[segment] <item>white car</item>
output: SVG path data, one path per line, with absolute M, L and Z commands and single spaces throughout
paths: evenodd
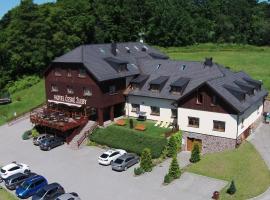
M 12 162 L 14 163 L 11 163 L 1 168 L 0 173 L 0 177 L 3 179 L 5 179 L 12 175 L 19 173 L 26 173 L 30 172 L 30 169 L 28 165 L 20 163 Z
M 105 152 L 98 158 L 98 162 L 103 165 L 109 165 L 118 158 L 123 155 L 127 153 L 125 150 L 117 149 L 114 150 L 112 149 L 110 150 L 109 150 Z

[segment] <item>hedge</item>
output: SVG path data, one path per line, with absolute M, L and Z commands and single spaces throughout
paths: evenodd
M 152 155 L 153 158 L 158 158 L 161 154 L 167 143 L 167 142 L 166 138 L 160 138 L 154 137 L 147 135 L 143 132 L 138 132 L 133 130 L 120 128 L 115 126 L 110 126 L 106 128 L 105 129 L 101 128 L 96 129 L 89 137 L 90 140 L 99 144 L 108 146 L 113 148 L 117 148 L 124 149 L 127 151 L 137 153 L 135 154 L 141 155 L 142 151 L 146 148 L 150 148 Z

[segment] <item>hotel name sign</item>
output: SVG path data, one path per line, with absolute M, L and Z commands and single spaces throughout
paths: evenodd
M 66 95 L 64 96 L 58 95 L 54 95 L 54 100 L 63 102 L 77 104 L 82 105 L 86 105 L 87 101 L 86 99 L 82 99 L 78 97 L 71 97 Z

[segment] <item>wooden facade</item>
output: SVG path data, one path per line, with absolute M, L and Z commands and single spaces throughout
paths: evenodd
M 125 98 L 123 93 L 126 88 L 126 82 L 125 78 L 122 78 L 100 82 L 96 81 L 94 77 L 86 70 L 82 64 L 70 64 L 72 63 L 61 64 L 57 63 L 52 65 L 45 73 L 45 77 L 46 97 L 48 102 L 56 109 L 61 109 L 66 112 L 79 113 L 88 117 L 89 119 L 98 121 L 99 125 L 103 125 L 104 121 L 108 120 L 112 120 L 123 113 Z M 89 90 L 91 95 L 85 95 L 85 90 Z M 85 73 L 80 74 L 82 70 Z
M 226 102 L 212 90 L 209 86 L 205 85 L 204 85 L 199 88 L 195 90 L 190 94 L 186 97 L 182 99 L 178 102 L 179 107 L 197 110 L 213 112 L 229 114 L 237 114 L 237 112 Z M 198 96 L 201 95 L 202 100 L 200 103 L 198 100 Z

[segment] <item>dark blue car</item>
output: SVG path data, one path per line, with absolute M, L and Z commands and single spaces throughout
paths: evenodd
M 38 175 L 31 177 L 27 179 L 18 187 L 17 187 L 16 191 L 16 195 L 20 198 L 27 198 L 33 195 L 40 189 L 48 184 L 47 180 L 42 176 Z

